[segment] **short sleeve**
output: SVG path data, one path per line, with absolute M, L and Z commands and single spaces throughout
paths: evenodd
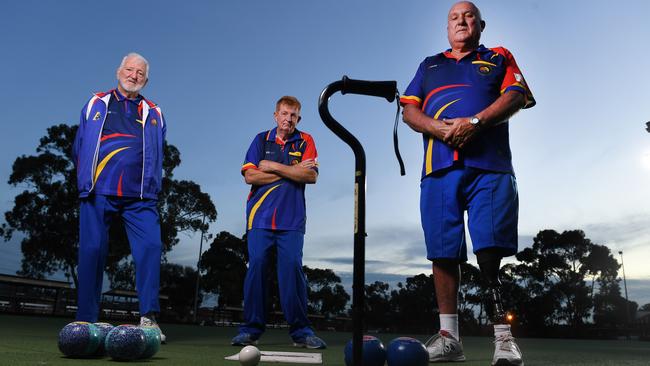
M 303 138 L 306 145 L 305 148 L 303 155 L 303 160 L 313 159 L 316 163 L 316 165 L 313 169 L 318 172 L 318 155 L 316 147 L 312 136 L 308 134 L 304 133 L 303 134 Z
M 424 70 L 426 59 L 419 66 L 414 77 L 408 86 L 404 94 L 400 98 L 400 104 L 403 106 L 407 104 L 415 105 L 419 108 L 421 107 L 424 97 L 423 92 Z
M 264 135 L 262 134 L 256 136 L 251 143 L 249 148 L 247 152 L 241 170 L 242 175 L 246 170 L 255 168 L 256 169 L 262 159 L 263 147 L 263 141 Z
M 526 102 L 523 108 L 529 108 L 534 106 L 536 102 L 529 87 L 524 78 L 522 73 L 517 64 L 514 57 L 510 51 L 502 47 L 492 49 L 497 53 L 502 55 L 505 59 L 506 70 L 501 87 L 501 95 L 509 91 L 516 91 L 522 93 L 526 98 Z

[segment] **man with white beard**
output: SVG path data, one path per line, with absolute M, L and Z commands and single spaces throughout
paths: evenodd
M 161 236 L 157 202 L 162 180 L 163 147 L 166 131 L 166 123 L 158 106 L 139 94 L 148 81 L 149 65 L 144 57 L 136 53 L 130 53 L 123 58 L 116 74 L 118 82 L 117 88 L 107 92 L 94 94 L 82 110 L 80 122 L 73 146 L 73 161 L 76 167 L 78 188 L 80 200 L 79 228 L 78 276 L 79 280 L 77 320 L 91 322 L 98 321 L 104 269 L 108 252 L 108 231 L 112 220 L 117 217 L 121 218 L 127 233 L 135 265 L 141 325 L 158 328 L 156 317 L 160 310 L 158 295 L 160 278 Z M 161 333 L 161 340 L 165 343 L 166 337 Z

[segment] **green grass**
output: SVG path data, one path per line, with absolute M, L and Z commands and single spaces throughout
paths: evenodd
M 0 314 L 0 365 L 18 366 L 23 365 L 109 365 L 115 363 L 108 358 L 92 359 L 69 359 L 62 356 L 57 347 L 57 332 L 72 319 L 4 315 Z M 519 339 L 518 342 L 524 353 L 526 366 L 547 365 L 593 366 L 650 365 L 650 343 L 635 341 L 601 341 L 545 339 Z M 212 365 L 239 366 L 236 362 L 223 360 L 224 357 L 238 352 L 240 348 L 229 345 L 230 338 L 236 334 L 236 328 L 218 327 L 203 327 L 191 325 L 161 324 L 168 339 L 168 344 L 162 346 L 160 351 L 153 359 L 129 364 L 168 365 Z M 459 365 L 490 365 L 493 347 L 491 338 L 475 337 L 465 337 L 463 341 L 468 361 Z M 328 349 L 322 351 L 325 366 L 344 366 L 343 349 L 351 334 L 334 332 L 320 332 L 317 334 L 329 344 Z M 259 345 L 262 350 L 289 351 L 301 351 L 290 346 L 290 338 L 285 330 L 270 329 L 266 332 Z M 386 344 L 398 335 L 390 334 L 377 335 Z M 426 336 L 414 336 L 424 342 Z

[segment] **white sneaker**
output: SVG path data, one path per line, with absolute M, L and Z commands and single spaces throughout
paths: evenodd
M 495 351 L 492 363 L 492 366 L 523 366 L 522 354 L 512 335 L 506 334 L 507 335 L 502 335 L 496 338 L 494 342 L 495 346 Z
M 166 342 L 166 337 L 162 332 L 159 326 L 156 321 L 155 317 L 151 315 L 145 315 L 140 318 L 140 326 L 143 327 L 150 327 L 155 328 L 159 332 L 161 340 L 161 343 L 165 344 Z
M 436 334 L 426 341 L 425 345 L 429 354 L 429 362 L 454 362 L 465 361 L 466 359 L 464 355 L 462 343 L 451 336 L 448 332 L 442 330 L 437 334 Z

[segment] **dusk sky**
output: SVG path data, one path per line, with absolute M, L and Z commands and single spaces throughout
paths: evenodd
M 93 92 L 115 88 L 115 71 L 122 57 L 133 50 L 150 60 L 150 80 L 142 94 L 160 104 L 168 124 L 168 141 L 180 149 L 182 161 L 175 178 L 194 180 L 212 197 L 220 215 L 209 232 L 228 231 L 240 237 L 244 232 L 245 200 L 249 189 L 239 172 L 248 144 L 257 133 L 274 127 L 272 116 L 277 98 L 293 94 L 303 102 L 302 120 L 298 128 L 313 134 L 319 154 L 320 176 L 317 184 L 307 187 L 307 231 L 304 253 L 306 266 L 333 269 L 348 282 L 352 263 L 353 152 L 322 124 L 316 107 L 321 89 L 345 75 L 355 79 L 396 80 L 400 91 L 405 89 L 423 58 L 447 49 L 446 15 L 454 1 L 223 1 L 124 1 L 110 2 L 22 0 L 4 3 L 0 18 L 0 43 L 5 48 L 0 67 L 4 72 L 0 95 L 3 117 L 0 139 L 0 212 L 11 209 L 14 196 L 25 187 L 11 187 L 7 183 L 13 161 L 22 154 L 31 155 L 49 126 L 60 123 L 77 124 L 80 110 Z M 541 229 L 582 229 L 593 242 L 607 245 L 614 253 L 623 250 L 630 298 L 642 305 L 650 302 L 650 139 L 643 126 L 650 118 L 650 71 L 648 1 L 570 1 L 476 1 L 487 24 L 481 42 L 488 47 L 505 46 L 514 55 L 538 103 L 511 118 L 510 135 L 520 195 L 520 248 L 532 245 L 532 237 Z M 364 143 L 368 164 L 367 191 L 367 279 L 393 283 L 419 273 L 430 273 L 419 218 L 419 183 L 423 149 L 420 135 L 400 124 L 400 144 L 408 175 L 400 177 L 392 146 L 392 127 L 396 106 L 378 98 L 335 94 L 330 101 L 330 112 Z M 170 262 L 196 266 L 199 237 L 184 236 L 168 257 Z M 0 244 L 0 273 L 15 273 L 20 264 L 19 239 Z

